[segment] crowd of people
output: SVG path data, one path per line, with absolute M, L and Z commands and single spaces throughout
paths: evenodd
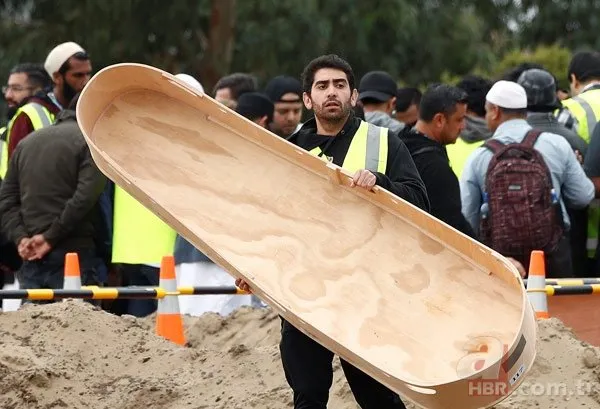
M 336 55 L 323 55 L 308 63 L 301 76 L 277 75 L 260 88 L 253 74 L 235 73 L 222 77 L 209 93 L 216 100 L 269 131 L 322 158 L 354 172 L 354 187 L 367 190 L 379 185 L 463 233 L 507 256 L 526 278 L 530 250 L 545 250 L 548 277 L 598 276 L 597 254 L 600 204 L 596 197 L 600 184 L 600 91 L 600 55 L 592 51 L 574 54 L 567 73 L 571 91 L 560 90 L 555 77 L 542 66 L 524 63 L 496 80 L 468 74 L 456 84 L 434 83 L 422 91 L 413 87 L 399 88 L 397 79 L 377 69 L 356 80 L 350 64 Z M 172 253 L 176 260 L 178 285 L 232 285 L 235 279 L 98 170 L 77 124 L 75 111 L 80 93 L 93 74 L 92 59 L 85 49 L 73 41 L 53 47 L 42 64 L 21 62 L 12 69 L 2 91 L 9 111 L 6 125 L 0 129 L 0 229 L 0 266 L 3 283 L 13 274 L 21 288 L 62 288 L 65 253 L 78 252 L 83 285 L 116 286 L 158 286 L 160 258 Z M 331 383 L 331 360 L 333 355 L 282 319 L 282 360 L 297 408 L 325 408 Z M 398 396 L 344 361 L 342 367 L 362 408 L 404 408 Z M 181 312 L 198 315 L 211 310 L 226 315 L 241 305 L 265 306 L 256 296 L 182 296 L 180 303 Z M 156 311 L 156 300 L 115 300 L 101 305 L 110 312 L 143 317 Z M 202 85 L 195 77 L 179 72 L 177 78 L 205 93 Z M 251 292 L 247 283 L 237 279 L 236 284 Z

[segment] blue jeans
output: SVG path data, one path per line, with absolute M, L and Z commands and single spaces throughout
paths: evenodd
M 55 249 L 50 251 L 47 255 L 40 260 L 30 261 L 24 261 L 20 269 L 16 275 L 21 289 L 62 289 L 64 281 L 64 268 L 65 256 L 69 251 L 59 249 Z M 96 256 L 94 250 L 85 250 L 77 252 L 79 260 L 81 280 L 82 285 L 98 286 L 102 286 L 102 282 L 98 278 L 98 267 L 102 260 Z M 49 303 L 46 301 L 36 302 L 34 303 Z
M 132 286 L 155 287 L 159 286 L 159 278 L 160 272 L 159 268 L 149 266 L 141 264 L 122 264 L 122 278 L 123 286 Z M 127 299 L 124 313 L 138 317 L 144 317 L 153 313 L 157 310 L 158 302 L 156 299 Z

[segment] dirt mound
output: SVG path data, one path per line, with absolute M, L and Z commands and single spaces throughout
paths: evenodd
M 291 394 L 282 372 L 278 348 L 280 324 L 278 316 L 268 310 L 240 309 L 226 319 L 211 313 L 198 318 L 184 317 L 190 348 L 181 348 L 153 334 L 153 322 L 151 318 L 118 317 L 98 310 L 86 303 L 71 301 L 43 306 L 28 306 L 19 311 L 0 314 L 0 407 L 7 409 L 95 408 L 99 409 L 194 408 L 257 408 L 280 409 L 292 407 Z M 560 321 L 553 319 L 540 322 L 540 343 L 536 363 L 522 388 L 497 407 L 516 409 L 524 408 L 567 409 L 596 408 L 600 402 L 600 364 L 600 350 L 578 341 Z M 331 391 L 330 407 L 338 409 L 357 409 L 356 405 L 343 377 L 336 358 L 334 384 Z

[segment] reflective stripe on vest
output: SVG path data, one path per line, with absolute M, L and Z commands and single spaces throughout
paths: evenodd
M 567 107 L 568 109 L 578 122 L 578 134 L 589 144 L 592 132 L 596 124 L 600 118 L 600 89 L 592 89 L 581 93 L 577 96 L 562 101 L 563 106 Z
M 7 149 L 8 149 L 6 141 L 6 134 L 7 128 L 5 127 L 1 127 L 0 130 L 0 160 L 2 160 L 2 156 L 4 151 Z
M 6 139 L 2 148 L 0 159 L 0 177 L 4 178 L 7 172 L 9 159 L 8 154 L 8 149 L 10 142 L 12 127 L 15 119 L 22 113 L 28 116 L 34 131 L 48 126 L 52 124 L 54 120 L 54 115 L 47 108 L 40 104 L 32 102 L 19 108 L 9 123 L 6 132 Z
M 460 136 L 454 144 L 450 144 L 446 145 L 446 149 L 451 167 L 459 180 L 463 170 L 466 162 L 468 158 L 474 150 L 483 144 L 483 140 L 471 143 L 465 142 Z
M 587 253 L 589 258 L 594 258 L 596 254 L 597 247 L 598 241 L 598 230 L 600 222 L 600 199 L 594 199 L 589 205 L 587 213 L 587 240 L 586 245 Z
M 562 101 L 563 105 L 566 106 L 579 123 L 578 130 L 579 135 L 589 144 L 594 128 L 600 117 L 600 89 L 592 89 L 583 92 L 572 98 Z M 598 239 L 598 229 L 600 221 L 600 200 L 594 199 L 590 204 L 588 208 L 587 235 L 587 253 L 589 258 L 595 258 Z
M 176 236 L 176 232 L 158 217 L 120 187 L 115 185 L 114 202 L 113 225 L 112 263 L 142 264 L 159 264 L 163 256 L 173 254 Z
M 341 167 L 351 172 L 354 172 L 361 169 L 366 169 L 372 172 L 376 172 L 385 173 L 387 166 L 388 144 L 388 129 L 363 121 L 362 120 L 360 125 L 353 137 Z M 321 148 L 317 147 L 309 152 L 316 156 L 322 153 Z M 320 157 L 325 161 L 329 160 L 324 155 Z

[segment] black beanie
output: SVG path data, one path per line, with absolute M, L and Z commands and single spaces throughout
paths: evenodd
M 274 78 L 269 81 L 265 88 L 265 92 L 268 96 L 273 102 L 301 102 L 303 93 L 302 89 L 302 85 L 298 79 L 288 76 L 281 75 Z M 281 97 L 288 93 L 292 93 L 298 95 L 298 101 L 282 101 Z
M 272 120 L 274 105 L 267 95 L 259 92 L 246 92 L 239 97 L 237 103 L 236 112 L 250 120 L 254 120 L 267 115 L 269 123 Z

